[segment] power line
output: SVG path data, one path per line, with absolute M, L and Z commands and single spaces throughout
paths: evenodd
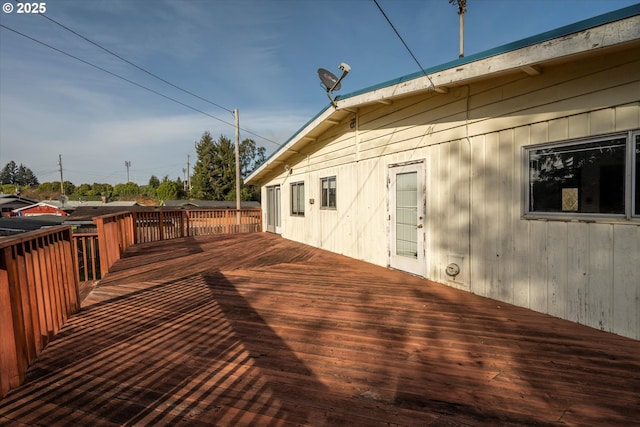
M 404 46 L 416 63 L 422 72 L 429 80 L 433 87 L 433 83 L 430 77 L 426 72 L 418 60 L 393 24 L 379 4 L 377 0 L 373 0 L 376 5 L 393 30 Z
M 227 108 L 200 96 L 190 91 L 180 87 L 174 84 L 146 69 L 130 61 L 92 40 L 63 24 L 44 14 L 38 14 L 53 23 L 70 32 L 113 56 L 162 82 L 190 95 L 217 107 L 233 114 L 233 110 Z M 16 0 L 19 4 L 21 0 Z
M 178 104 L 228 125 L 235 127 L 233 123 L 226 121 L 180 101 L 136 82 L 83 59 L 25 34 L 0 23 L 0 27 L 13 32 L 32 41 L 42 45 L 57 52 L 90 66 L 129 83 L 140 88 Z M 243 131 L 258 137 L 264 140 L 272 143 L 278 147 L 282 145 L 246 129 L 240 128 Z

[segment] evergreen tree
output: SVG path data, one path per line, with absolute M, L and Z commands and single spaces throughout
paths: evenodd
M 213 161 L 213 175 L 214 179 L 213 184 L 214 197 L 213 200 L 227 200 L 229 193 L 235 189 L 235 146 L 229 138 L 221 135 L 215 146 Z
M 191 196 L 196 199 L 219 200 L 235 200 L 235 144 L 228 138 L 222 135 L 214 142 L 209 133 L 205 132 L 200 140 L 196 145 L 197 158 L 191 183 L 192 187 Z M 265 160 L 265 148 L 256 146 L 255 140 L 245 139 L 240 143 L 240 161 L 241 179 L 247 176 L 259 165 Z M 253 187 L 241 188 L 242 200 L 259 200 L 259 190 Z
M 39 183 L 37 178 L 33 172 L 28 168 L 22 164 L 20 164 L 17 171 L 16 177 L 16 181 L 19 185 L 24 186 L 37 186 Z
M 15 184 L 15 177 L 17 173 L 18 168 L 15 162 L 13 160 L 7 163 L 0 173 L 0 184 Z
M 197 160 L 194 166 L 194 172 L 191 181 L 192 187 L 191 194 L 195 199 L 210 200 L 214 199 L 213 184 L 213 159 L 215 151 L 215 145 L 213 139 L 207 130 L 202 136 L 199 142 L 196 143 L 196 148 Z
M 34 173 L 28 168 L 22 164 L 18 165 L 12 160 L 4 167 L 0 173 L 0 184 L 16 184 L 20 186 L 32 186 L 38 185 L 38 180 Z

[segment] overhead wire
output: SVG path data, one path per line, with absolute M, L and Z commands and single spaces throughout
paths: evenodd
M 210 104 L 233 114 L 233 110 L 227 108 L 194 93 L 177 85 L 134 63 L 121 56 L 109 49 L 83 35 L 63 24 L 50 17 L 45 14 L 39 14 L 39 15 L 62 28 L 113 56 L 124 62 L 172 87 L 199 99 Z M 16 0 L 16 2 L 21 3 L 21 0 Z
M 226 124 L 233 126 L 236 126 L 231 123 L 198 109 L 169 96 L 163 94 L 153 89 L 147 87 L 120 75 L 110 71 L 102 67 L 80 58 L 74 55 L 34 38 L 0 23 L 0 27 L 4 28 L 37 43 L 74 59 L 85 64 L 93 67 L 104 72 L 129 83 L 143 89 L 195 111 L 214 119 Z
M 66 30 L 124 62 L 162 82 L 189 95 L 208 103 L 233 114 L 235 112 L 230 109 L 196 94 L 175 84 L 170 82 L 150 71 L 130 61 L 105 47 L 50 17 L 45 14 L 39 14 L 39 15 Z M 202 111 L 144 86 L 122 77 L 103 68 L 76 57 L 63 51 L 8 27 L 1 25 L 5 28 L 52 49 L 99 69 L 112 75 L 167 99 L 217 120 L 221 122 L 235 127 L 236 125 Z M 240 127 L 239 129 L 249 134 L 253 135 L 280 147 L 281 144 L 247 129 Z M 14 0 L 18 3 L 22 3 L 21 0 Z
M 433 82 L 430 76 L 426 72 L 414 54 L 398 31 L 385 12 L 380 5 L 377 0 L 373 0 L 377 7 L 393 30 L 404 46 L 405 48 L 411 56 L 427 79 L 428 79 L 432 86 L 434 86 Z

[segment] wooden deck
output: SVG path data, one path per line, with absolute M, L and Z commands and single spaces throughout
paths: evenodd
M 298 426 L 538 425 L 627 426 L 640 421 L 640 343 L 474 295 L 262 233 L 240 235 L 186 238 L 134 247 L 83 301 L 83 311 L 71 318 L 29 371 L 26 384 L 0 401 L 0 425 L 77 426 L 81 425 Z

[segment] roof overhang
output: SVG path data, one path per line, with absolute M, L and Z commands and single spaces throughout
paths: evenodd
M 597 55 L 605 49 L 622 48 L 632 43 L 640 46 L 640 4 L 629 7 L 525 39 L 494 49 L 473 55 L 397 79 L 336 98 L 336 107 L 329 105 L 300 129 L 244 181 L 249 184 L 261 184 L 265 179 L 283 172 L 287 159 L 297 154 L 328 130 L 358 109 L 375 103 L 391 104 L 397 99 L 422 93 L 443 94 L 455 87 L 513 72 L 521 72 L 533 76 L 542 73 L 545 66 L 569 61 L 578 56 Z

